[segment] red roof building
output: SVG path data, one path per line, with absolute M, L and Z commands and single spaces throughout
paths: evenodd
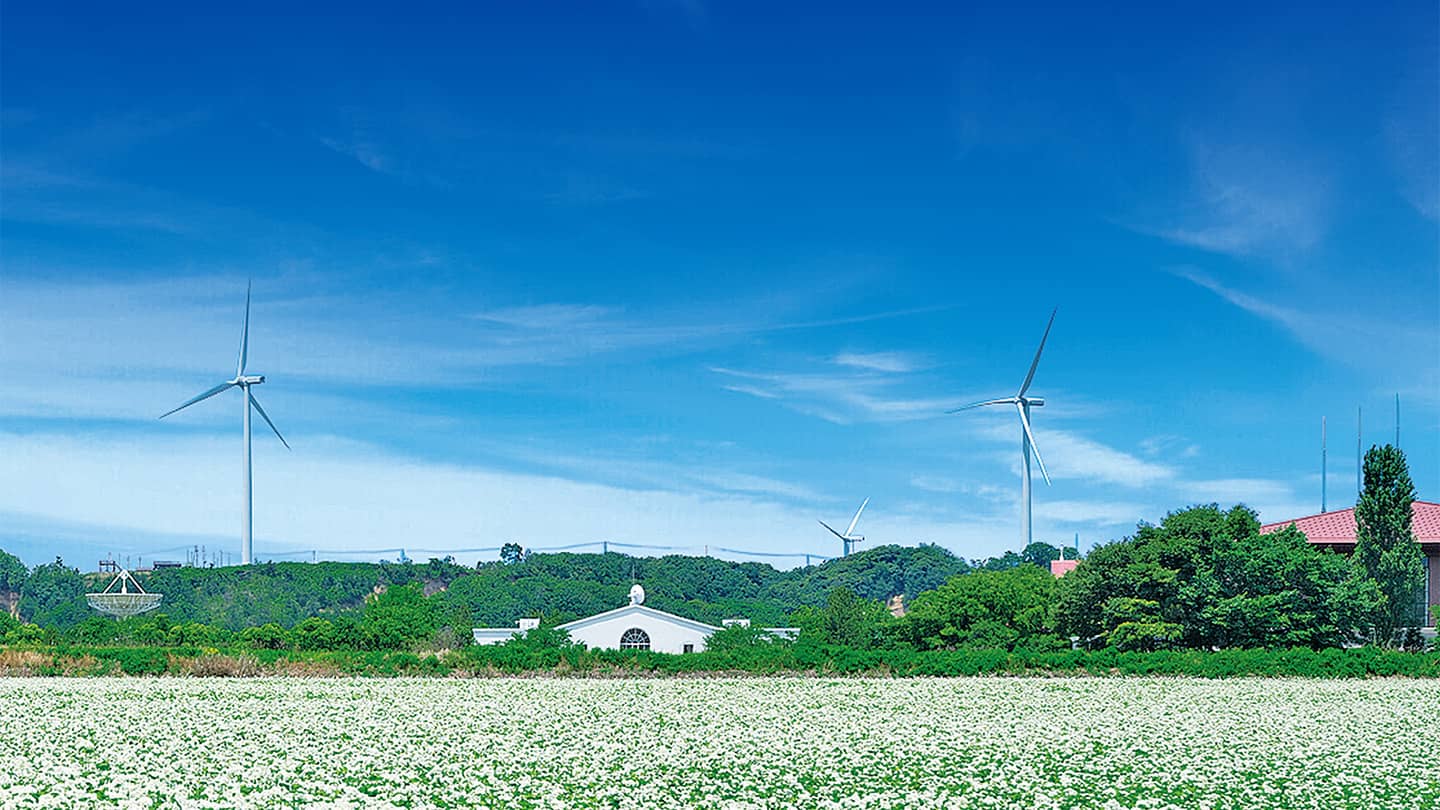
M 1261 527 L 1261 533 L 1276 532 L 1292 524 L 1304 534 L 1310 543 L 1329 548 L 1347 555 L 1353 552 L 1356 541 L 1357 525 L 1354 507 L 1268 524 Z M 1412 531 L 1425 556 L 1427 568 L 1427 604 L 1432 607 L 1440 605 L 1440 503 L 1418 501 L 1412 502 Z M 1427 610 L 1426 625 L 1433 625 L 1433 619 Z

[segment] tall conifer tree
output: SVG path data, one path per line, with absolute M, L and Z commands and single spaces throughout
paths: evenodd
M 1380 643 L 1390 643 L 1400 628 L 1424 623 L 1418 606 L 1425 579 L 1424 558 L 1412 531 L 1412 506 L 1416 493 L 1403 453 L 1396 446 L 1373 446 L 1366 454 L 1363 467 L 1364 486 L 1356 507 L 1357 535 L 1354 559 L 1366 577 L 1375 581 L 1382 596 L 1373 618 L 1374 640 Z

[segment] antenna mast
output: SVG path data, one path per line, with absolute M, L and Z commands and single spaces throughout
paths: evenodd
M 1357 406 L 1357 443 L 1356 494 L 1358 498 L 1363 489 L 1362 484 L 1362 473 L 1363 469 L 1362 454 L 1362 410 L 1360 406 Z
M 1328 512 L 1326 495 L 1328 482 L 1327 471 L 1327 461 L 1326 418 L 1322 415 L 1322 513 Z
M 1395 399 L 1395 447 L 1398 451 L 1400 447 L 1400 396 L 1396 392 Z

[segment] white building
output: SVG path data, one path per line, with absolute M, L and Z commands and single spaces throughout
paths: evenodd
M 670 653 L 686 653 L 703 651 L 709 636 L 722 628 L 644 606 L 644 589 L 637 585 L 631 588 L 629 605 L 559 625 L 557 629 L 566 631 L 571 639 L 593 649 L 639 649 Z M 474 628 L 473 635 L 476 644 L 499 644 L 538 626 L 538 619 L 521 619 L 515 628 Z M 766 628 L 765 632 L 780 638 L 794 638 L 798 631 L 794 628 Z M 725 624 L 740 623 L 749 626 L 748 620 L 726 620 Z

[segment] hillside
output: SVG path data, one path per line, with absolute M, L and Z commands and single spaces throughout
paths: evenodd
M 909 599 L 970 568 L 968 563 L 936 545 L 915 547 L 881 546 L 817 566 L 781 571 L 765 564 L 683 556 L 633 557 L 621 554 L 536 553 L 512 564 L 493 562 L 469 568 L 438 560 L 422 564 L 368 563 L 265 563 L 247 567 L 170 569 L 141 575 L 146 589 L 166 594 L 163 611 L 174 622 L 200 622 L 236 630 L 269 622 L 289 627 L 309 616 L 338 614 L 360 608 L 366 595 L 393 584 L 420 583 L 451 626 L 509 626 L 522 616 L 543 615 L 567 620 L 623 605 L 633 580 L 646 586 L 649 606 L 712 623 L 741 615 L 763 624 L 781 624 L 798 607 L 822 605 L 830 589 L 843 586 L 868 599 L 884 599 L 903 592 Z M 92 614 L 83 601 L 84 591 L 103 586 L 102 578 L 53 563 L 36 567 L 27 578 L 19 606 L 22 619 L 66 630 Z

